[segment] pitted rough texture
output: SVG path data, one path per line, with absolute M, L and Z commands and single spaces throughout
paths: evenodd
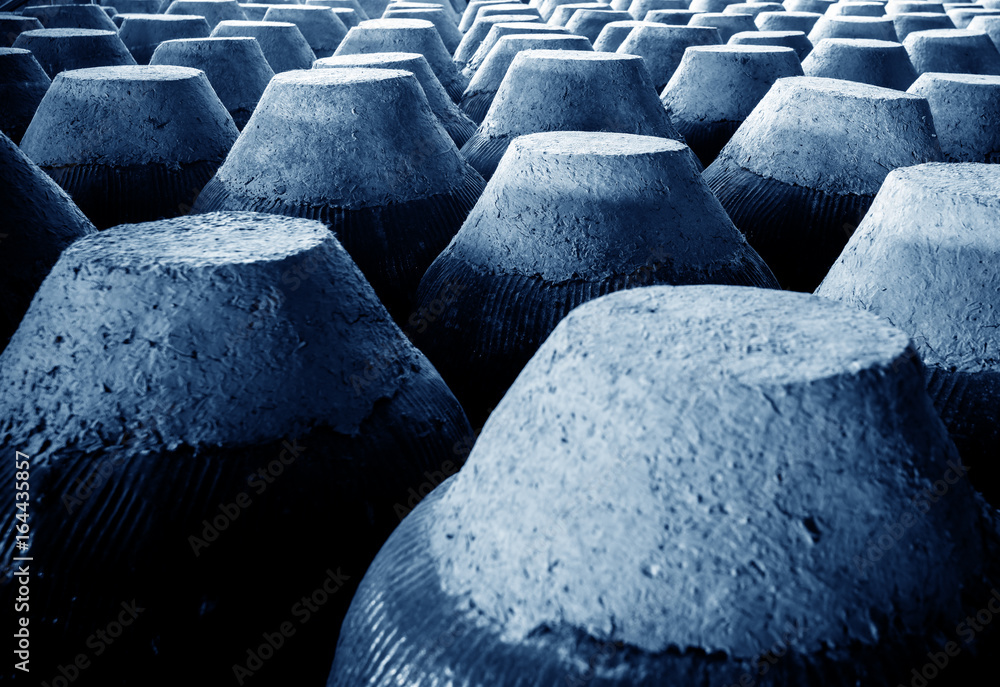
M 824 15 L 816 23 L 808 35 L 809 40 L 815 45 L 825 38 L 860 38 L 896 42 L 897 38 L 892 19 L 887 17 Z
M 460 146 L 475 132 L 475 125 L 457 106 L 450 98 L 423 55 L 418 53 L 392 52 L 375 53 L 334 56 L 318 60 L 314 63 L 313 68 L 345 68 L 360 67 L 404 70 L 413 73 L 420 85 L 431 109 L 458 147 Z
M 174 166 L 179 164 L 222 160 L 239 133 L 203 72 L 185 67 L 163 66 L 132 66 L 83 69 L 60 74 L 49 89 L 22 141 L 22 149 L 41 167 L 62 167 L 81 164 L 94 164 L 123 167 L 154 163 Z
M 11 47 L 20 33 L 25 31 L 34 30 L 40 30 L 44 29 L 41 23 L 35 17 L 25 17 L 21 15 L 8 13 L 0 13 L 0 47 Z
M 43 29 L 22 32 L 13 43 L 13 47 L 21 48 L 30 50 L 48 75 L 53 78 L 62 71 L 107 66 L 135 65 L 136 61 L 116 33 L 112 31 L 85 29 Z
M 62 189 L 42 171 L 6 136 L 0 134 L 0 205 L 3 209 L 0 219 L 0 233 L 4 234 L 3 249 L 0 253 L 0 290 L 4 295 L 0 308 L 0 352 L 5 347 L 27 309 L 36 291 L 64 248 L 77 239 L 95 231 L 93 226 Z
M 231 37 L 246 36 L 256 38 L 270 66 L 275 74 L 298 69 L 309 69 L 317 57 L 296 25 L 289 22 L 222 21 L 212 32 L 211 37 Z
M 119 36 L 139 64 L 148 64 L 153 53 L 159 44 L 168 40 L 188 38 L 204 38 L 209 36 L 211 29 L 204 17 L 184 15 L 130 15 L 123 20 L 119 32 Z
M 689 47 L 704 45 L 717 45 L 723 42 L 718 30 L 713 27 L 656 25 L 635 27 L 615 52 L 616 54 L 641 56 L 658 93 L 667 83 L 680 63 L 685 50 Z
M 633 29 L 638 26 L 655 24 L 655 22 L 651 22 L 628 20 L 626 21 L 618 21 L 612 22 L 605 26 L 593 44 L 595 52 L 615 52 Z
M 589 41 L 581 36 L 543 33 L 539 34 L 509 35 L 501 38 L 471 79 L 462 100 L 480 93 L 496 93 L 516 56 L 523 50 L 561 50 L 592 51 Z
M 570 33 L 563 27 L 556 27 L 545 24 L 526 22 L 503 22 L 493 24 L 473 56 L 463 68 L 463 74 L 471 79 L 472 77 L 485 61 L 492 49 L 503 36 L 518 34 L 522 35 L 531 34 L 540 34 L 544 35 L 551 34 L 566 35 Z
M 27 7 L 22 10 L 23 15 L 37 18 L 45 28 L 80 28 L 102 30 L 117 30 L 115 25 L 101 7 L 95 4 L 54 4 L 52 5 L 36 5 Z
M 332 233 L 318 222 L 252 213 L 211 213 L 140 225 L 125 225 L 78 241 L 66 250 L 44 283 L 20 329 L 0 361 L 8 418 L 44 417 L 48 428 L 43 434 L 21 425 L 26 451 L 34 455 L 47 446 L 101 447 L 104 437 L 121 436 L 127 422 L 148 420 L 158 428 L 160 442 L 168 447 L 252 444 L 283 436 L 301 436 L 321 417 L 337 432 L 352 436 L 380 398 L 390 397 L 400 380 L 390 373 L 353 386 L 350 377 L 363 374 L 371 360 L 385 360 L 388 351 L 403 378 L 431 368 L 398 331 Z M 289 286 L 297 266 L 319 275 L 300 291 Z M 103 316 L 81 320 L 74 313 L 83 306 Z M 166 416 L 156 409 L 178 406 Z
M 954 29 L 954 24 L 946 14 L 941 13 L 921 12 L 914 13 L 902 13 L 893 15 L 893 23 L 899 41 L 903 43 L 910 33 L 918 31 L 940 29 Z
M 348 29 L 331 8 L 293 5 L 286 6 L 276 5 L 268 9 L 264 17 L 264 21 L 286 22 L 295 23 L 318 58 L 331 56 L 347 34 Z
M 616 21 L 630 20 L 630 15 L 626 12 L 603 9 L 582 9 L 575 12 L 565 26 L 566 30 L 573 34 L 585 37 L 591 41 L 595 41 L 606 24 Z
M 709 27 L 716 28 L 719 32 L 722 43 L 726 43 L 734 34 L 746 31 L 753 31 L 757 28 L 752 17 L 747 14 L 704 13 L 695 16 L 688 22 L 687 26 L 698 27 Z
M 679 66 L 662 94 L 661 100 L 671 113 L 672 119 L 703 123 L 724 121 L 737 122 L 745 120 L 778 78 L 802 76 L 802 68 L 794 51 L 790 48 L 774 46 L 726 45 L 722 46 L 695 46 L 686 50 Z
M 274 74 L 255 39 L 249 37 L 229 38 L 199 38 L 172 40 L 161 43 L 156 49 L 151 60 L 151 65 L 174 65 L 199 69 L 205 73 L 215 92 L 240 129 L 245 125 Z
M 759 30 L 768 30 L 801 31 L 808 34 L 822 15 L 814 12 L 780 11 L 759 13 L 755 19 L 755 24 Z
M 790 650 L 815 652 L 878 644 L 891 618 L 896 630 L 915 635 L 939 618 L 964 617 L 960 596 L 967 569 L 982 570 L 986 563 L 974 494 L 965 480 L 910 527 L 899 544 L 905 565 L 882 564 L 860 574 L 853 560 L 943 474 L 957 455 L 923 390 L 922 368 L 903 333 L 874 316 L 808 295 L 732 286 L 648 287 L 619 292 L 581 306 L 563 320 L 521 374 L 483 430 L 464 468 L 434 507 L 437 527 L 427 535 L 445 593 L 495 625 L 505 642 L 522 642 L 548 628 L 575 627 L 601 642 L 621 642 L 648 652 L 691 649 L 751 657 L 788 627 L 797 628 Z
M 510 14 L 500 14 L 477 19 L 467 33 L 463 36 L 462 40 L 454 53 L 454 61 L 461 69 L 472 59 L 494 25 L 498 24 L 515 23 L 534 24 L 538 26 L 543 26 L 534 16 Z
M 997 258 L 1000 234 L 997 217 L 1000 212 L 1000 168 L 983 164 L 941 164 L 937 163 L 896 170 L 889 175 L 868 213 L 817 291 L 818 295 L 847 302 L 885 317 L 912 337 L 922 358 L 929 364 L 971 372 L 1000 371 L 1000 263 Z
M 674 282 L 688 280 L 686 275 L 722 272 L 728 265 L 747 260 L 751 250 L 703 181 L 689 149 L 683 143 L 663 138 L 606 133 L 559 132 L 529 135 L 515 139 L 499 166 L 494 177 L 453 242 L 441 255 L 500 273 L 537 277 L 554 284 L 580 278 L 595 282 L 634 272 L 659 259 L 661 273 L 670 273 Z
M 452 99 L 457 102 L 467 85 L 467 80 L 460 74 L 432 23 L 424 20 L 404 19 L 373 19 L 351 28 L 336 50 L 335 55 L 384 52 L 415 52 L 423 54 L 438 78 Z
M 415 76 L 402 70 L 361 69 L 307 69 L 278 75 L 273 78 L 247 126 L 214 179 L 242 196 L 304 205 L 356 208 L 387 205 L 453 191 L 463 183 L 467 169 L 455 146 L 430 109 Z
M 908 35 L 903 43 L 916 70 L 921 74 L 928 72 L 941 72 L 1000 75 L 1000 53 L 988 35 L 970 30 L 950 29 L 940 29 L 914 32 Z
M 166 14 L 197 15 L 205 17 L 212 29 L 224 20 L 247 20 L 246 15 L 235 0 L 174 0 L 165 11 Z
M 528 50 L 520 52 L 514 59 L 477 136 L 493 138 L 556 130 L 611 131 L 676 138 L 677 134 L 657 95 L 640 56 L 577 51 Z
M 935 129 L 946 159 L 953 162 L 1000 162 L 1000 76 L 938 73 L 922 74 L 909 88 L 909 92 L 927 99 L 933 116 Z
M 876 194 L 889 170 L 941 159 L 941 149 L 936 139 L 929 107 L 925 99 L 897 91 L 853 82 L 813 77 L 793 77 L 778 80 L 721 152 L 719 159 L 731 159 L 744 168 L 761 176 L 804 187 L 840 194 Z
M 899 43 L 862 39 L 844 39 L 833 38 L 820 41 L 801 65 L 806 75 L 847 80 L 898 90 L 906 90 L 917 79 L 917 74 L 903 46 Z
M 804 60 L 813 47 L 806 35 L 800 31 L 750 31 L 734 34 L 727 43 L 734 45 L 770 45 L 793 48 L 800 60 Z

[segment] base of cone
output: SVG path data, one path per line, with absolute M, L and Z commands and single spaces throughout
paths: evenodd
M 1000 443 L 1000 418 L 996 405 L 996 399 L 1000 398 L 1000 373 L 994 370 L 984 370 L 977 372 L 945 369 L 929 363 L 926 368 L 927 388 L 935 407 L 965 463 L 969 466 L 969 477 L 973 485 L 994 506 L 1000 506 L 1000 464 L 997 460 L 996 448 Z
M 495 97 L 496 92 L 482 92 L 478 93 L 464 95 L 459 105 L 465 114 L 477 125 L 483 122 Z
M 466 142 L 460 151 L 466 162 L 480 173 L 487 182 L 494 174 L 500 161 L 513 139 L 508 136 L 493 138 L 482 135 L 478 132 Z M 467 112 L 471 118 L 473 116 Z
M 784 290 L 814 292 L 873 203 L 874 196 L 849 194 L 835 194 L 785 183 L 772 178 L 767 178 L 745 169 L 727 157 L 720 157 L 704 172 L 704 178 L 735 224 L 772 270 Z
M 576 627 L 540 627 L 528 640 L 515 644 L 501 639 L 503 628 L 466 602 L 447 594 L 431 545 L 431 533 L 438 525 L 435 506 L 453 484 L 449 479 L 433 492 L 399 525 L 368 570 L 343 624 L 328 687 L 394 687 L 398 672 L 404 669 L 415 685 L 446 673 L 457 684 L 479 687 L 499 685 L 600 685 L 604 687 L 662 687 L 666 685 L 751 685 L 766 672 L 770 687 L 854 687 L 861 680 L 874 687 L 895 687 L 900 681 L 910 684 L 909 666 L 919 670 L 944 648 L 931 637 L 954 637 L 955 619 L 942 619 L 940 628 L 927 628 L 926 637 L 900 637 L 896 631 L 887 631 L 877 646 L 855 646 L 802 653 L 794 648 L 795 634 L 775 640 L 774 647 L 761 647 L 761 656 L 741 658 L 695 646 L 675 647 L 654 655 L 622 642 L 598 639 Z M 962 657 L 946 660 L 949 678 L 975 681 L 976 670 L 986 670 L 989 658 Z M 978 582 L 964 594 L 965 606 L 973 613 L 992 597 L 989 583 Z M 996 629 L 984 628 L 983 643 L 995 641 Z M 927 687 L 923 677 L 917 687 Z
M 244 210 L 319 220 L 334 231 L 343 246 L 357 264 L 387 309 L 397 322 L 404 322 L 411 316 L 413 298 L 422 275 L 457 232 L 484 189 L 484 183 L 480 176 L 470 172 L 459 186 L 447 193 L 401 203 L 352 209 L 245 196 L 216 179 L 210 181 L 195 203 L 194 212 L 200 213 L 224 210 Z
M 105 229 L 119 224 L 143 222 L 176 217 L 189 213 L 198 194 L 214 175 L 222 160 L 215 160 L 173 165 L 163 164 L 151 164 L 119 167 L 106 165 L 88 164 L 42 169 L 69 194 L 84 213 L 98 229 Z
M 427 355 L 462 404 L 473 426 L 481 425 L 504 395 L 517 376 L 560 321 L 574 308 L 588 301 L 613 292 L 659 284 L 712 283 L 771 288 L 776 286 L 767 266 L 751 251 L 746 251 L 719 269 L 678 272 L 678 266 L 668 261 L 658 264 L 655 259 L 635 273 L 616 275 L 597 281 L 578 279 L 555 283 L 536 276 L 490 272 L 444 254 L 429 268 L 420 284 L 414 316 L 407 321 L 407 333 L 413 343 Z

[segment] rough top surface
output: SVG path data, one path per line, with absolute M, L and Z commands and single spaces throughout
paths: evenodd
M 26 37 L 49 38 L 89 37 L 104 36 L 115 36 L 116 32 L 107 30 L 93 29 L 65 28 L 56 28 L 54 29 L 37 29 L 22 32 L 20 35 Z
M 1000 76 L 996 75 L 964 74 L 940 72 L 924 72 L 914 84 L 914 88 L 931 81 L 948 81 L 958 84 L 974 86 L 1000 86 Z
M 423 29 L 430 28 L 434 28 L 433 23 L 426 20 L 394 18 L 378 19 L 371 19 L 360 22 L 358 28 L 367 29 L 389 29 L 418 28 Z
M 187 67 L 163 65 L 158 66 L 138 65 L 127 65 L 110 67 L 96 67 L 73 70 L 64 72 L 58 77 L 67 81 L 94 82 L 99 81 L 122 82 L 166 82 L 181 81 L 200 78 L 201 70 Z
M 911 335 L 925 362 L 967 372 L 1000 371 L 1000 297 L 996 288 L 1000 280 L 1000 266 L 996 259 L 1000 230 L 996 218 L 1000 212 L 1000 167 L 978 163 L 930 163 L 891 172 L 869 211 L 816 293 L 880 314 Z
M 210 213 L 145 224 L 122 225 L 79 240 L 62 253 L 0 361 L 5 383 L 0 393 L 4 422 L 16 443 L 25 433 L 44 460 L 45 445 L 98 450 L 142 424 L 155 428 L 154 441 L 170 447 L 251 444 L 307 431 L 320 422 L 348 435 L 356 433 L 379 399 L 390 398 L 403 379 L 426 373 L 430 366 L 407 342 L 332 232 L 316 221 L 252 213 Z M 359 388 L 349 382 L 374 360 L 393 360 L 391 369 Z M 41 434 L 33 429 L 39 412 L 54 428 Z M 297 284 L 290 275 L 305 275 Z
M 720 155 L 761 176 L 797 185 L 839 194 L 875 194 L 891 169 L 942 159 L 942 152 L 934 132 L 929 105 L 925 99 L 899 91 L 856 82 L 816 77 L 792 77 L 778 80 L 737 131 Z
M 860 573 L 855 561 L 900 513 L 913 511 L 913 497 L 943 475 L 957 455 L 923 390 L 923 375 L 904 334 L 874 315 L 806 294 L 722 286 L 681 286 L 623 290 L 580 306 L 561 322 L 525 368 L 485 426 L 467 462 L 434 509 L 437 527 L 429 537 L 445 591 L 498 625 L 505 641 L 520 642 L 545 628 L 578 628 L 601 641 L 620 641 L 649 652 L 695 649 L 749 659 L 791 626 L 796 629 L 793 647 L 802 652 L 846 649 L 854 644 L 878 645 L 890 617 L 912 635 L 923 634 L 934 617 L 961 617 L 961 587 L 969 569 L 983 569 L 984 550 L 968 481 L 958 480 L 955 492 L 915 519 L 895 557 Z M 963 563 L 940 566 L 941 558 Z
M 736 44 L 727 44 L 724 45 L 690 46 L 687 51 L 703 53 L 705 52 L 737 55 L 771 55 L 794 54 L 794 51 L 790 48 L 782 46 L 756 45 Z
M 911 32 L 907 37 L 906 41 L 911 42 L 922 40 L 928 40 L 948 38 L 956 39 L 982 36 L 984 32 L 966 29 L 927 29 L 929 30 Z
M 540 133 L 518 137 L 510 145 L 489 185 L 446 253 L 479 268 L 540 278 L 554 284 L 577 278 L 598 281 L 653 266 L 677 281 L 693 281 L 739 260 L 748 246 L 702 179 L 691 151 L 682 143 L 664 138 L 602 132 L 571 132 Z
M 875 50 L 897 50 L 902 48 L 902 44 L 900 43 L 875 39 L 851 38 L 826 38 L 820 42 L 830 45 L 848 46 L 852 48 Z
M 377 206 L 451 192 L 463 183 L 468 170 L 456 147 L 435 116 L 415 76 L 410 71 L 366 68 L 319 69 L 285 72 L 272 78 L 253 115 L 215 177 L 236 193 L 247 197 L 299 204 L 353 208 Z

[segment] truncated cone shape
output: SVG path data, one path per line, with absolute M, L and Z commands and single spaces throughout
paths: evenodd
M 764 31 L 776 30 L 781 31 L 800 31 L 807 33 L 812 30 L 818 20 L 822 15 L 818 13 L 808 12 L 798 12 L 779 11 L 775 12 L 765 12 L 757 15 L 754 21 L 758 29 Z
M 462 70 L 474 56 L 494 25 L 504 23 L 516 23 L 533 24 L 539 26 L 550 26 L 537 21 L 537 18 L 522 15 L 500 14 L 477 19 L 463 38 L 454 55 L 454 63 Z
M 955 449 L 923 389 L 922 368 L 905 334 L 878 317 L 812 296 L 737 286 L 654 286 L 618 292 L 582 305 L 561 322 L 521 374 L 485 427 L 461 472 L 439 488 L 404 520 L 368 570 L 342 627 L 329 687 L 390 687 L 404 671 L 411 684 L 432 684 L 438 675 L 466 686 L 596 684 L 615 687 L 748 684 L 766 660 L 767 684 L 800 687 L 897 686 L 954 636 L 956 622 L 997 599 L 997 517 L 973 491 Z M 957 684 L 975 684 L 975 673 L 956 660 L 947 666 Z M 772 646 L 779 660 L 762 659 Z
M 631 17 L 636 20 L 644 20 L 649 11 L 665 9 L 672 10 L 680 10 L 686 8 L 686 4 L 681 0 L 632 0 L 628 7 L 628 11 Z
M 897 42 L 897 37 L 892 19 L 887 17 L 846 16 L 826 15 L 819 19 L 808 36 L 813 45 L 826 38 L 859 38 Z
M 726 45 L 722 46 L 695 46 L 686 51 L 680 65 L 661 95 L 661 100 L 671 114 L 672 121 L 703 165 L 708 166 L 776 81 L 780 78 L 803 75 L 802 67 L 795 52 L 790 48 L 770 46 Z
M 570 33 L 565 27 L 557 27 L 546 24 L 526 22 L 500 22 L 492 25 L 486 36 L 480 44 L 473 56 L 462 69 L 462 73 L 471 80 L 487 58 L 492 49 L 503 36 L 518 34 L 542 34 L 546 35 L 555 34 L 566 35 Z
M 657 23 L 643 21 L 627 20 L 625 21 L 616 21 L 609 24 L 604 27 L 601 33 L 593 43 L 594 50 L 597 52 L 615 52 L 628 36 L 635 27 Z
M 978 7 L 961 7 L 947 10 L 947 15 L 953 20 L 955 27 L 961 29 L 968 28 L 969 24 L 976 16 L 995 16 L 1000 15 L 1000 9 L 989 9 Z
M 274 73 L 255 39 L 247 37 L 233 38 L 207 38 L 172 40 L 161 44 L 152 57 L 151 65 L 173 65 L 200 69 L 205 73 L 214 90 L 239 129 L 245 126 Z
M 65 5 L 43 5 L 27 7 L 23 11 L 23 15 L 37 18 L 45 28 L 67 28 L 74 29 L 78 28 L 104 30 L 116 30 L 115 25 L 100 6 L 93 4 L 67 4 Z
M 353 68 L 360 67 L 403 70 L 414 73 L 427 99 L 429 105 L 439 122 L 458 147 L 462 146 L 475 132 L 476 124 L 450 99 L 423 55 L 416 53 L 372 53 L 356 55 L 343 55 L 316 60 L 313 68 Z
M 733 45 L 764 45 L 790 47 L 795 51 L 800 60 L 804 60 L 812 49 L 812 45 L 804 33 L 800 31 L 750 31 L 737 33 L 729 39 L 728 44 Z
M 337 50 L 335 55 L 364 54 L 382 52 L 416 52 L 424 55 L 440 82 L 454 102 L 458 103 L 467 85 L 467 79 L 458 71 L 433 24 L 425 20 L 402 19 L 376 19 L 363 22 L 357 27 L 351 28 Z
M 459 398 L 474 425 L 481 424 L 556 324 L 576 305 L 608 292 L 657 283 L 718 283 L 778 287 L 769 269 L 740 235 L 702 179 L 688 148 L 680 142 L 655 137 L 604 133 L 558 132 L 527 135 L 514 141 L 461 231 L 428 270 L 419 287 L 418 305 L 407 329 L 412 341 L 425 352 Z
M 360 69 L 315 69 L 277 75 L 268 87 L 256 111 L 221 168 L 198 199 L 195 211 L 252 210 L 319 219 L 334 231 L 394 317 L 405 322 L 421 275 L 456 233 L 484 187 L 482 178 L 462 160 L 455 146 L 433 114 L 415 76 L 407 71 Z
M 204 38 L 209 36 L 211 29 L 204 17 L 192 15 L 131 15 L 124 20 L 119 30 L 119 36 L 139 64 L 148 64 L 153 53 L 162 42 L 170 40 L 188 38 Z
M 348 29 L 359 25 L 361 21 L 367 20 L 358 15 L 352 8 L 329 7 L 333 13 Z
M 520 135 L 553 131 L 598 131 L 678 138 L 678 133 L 658 98 L 641 57 L 631 55 L 575 51 L 529 50 L 517 54 L 507 71 L 488 113 L 476 133 L 461 150 L 464 158 L 488 180 L 492 176 L 511 141 Z
M 0 290 L 5 296 L 0 302 L 0 353 L 4 349 L 17 328 L 35 293 L 63 250 L 78 238 L 95 232 L 94 227 L 63 190 L 26 157 L 9 138 L 0 133 L 0 206 L 3 210 L 0 226 L 3 249 L 0 253 Z
M 911 336 L 926 367 L 928 389 L 965 462 L 971 466 L 971 480 L 994 505 L 1000 503 L 1000 470 L 996 449 L 1000 441 L 1000 293 L 1000 227 L 995 219 L 1000 211 L 1000 166 L 968 163 L 923 165 L 891 172 L 867 216 L 816 293 L 843 301 L 885 317 Z
M 514 35 L 503 37 L 490 53 L 483 65 L 476 73 L 462 98 L 461 107 L 476 125 L 482 123 L 492 104 L 507 72 L 518 53 L 525 50 L 560 50 L 593 51 L 585 37 L 554 34 L 535 34 L 533 35 Z
M 927 99 L 934 119 L 934 125 L 946 161 L 953 162 L 1000 163 L 1000 76 L 939 73 L 925 73 L 913 83 L 908 92 Z
M 893 22 L 899 42 L 903 42 L 909 34 L 918 31 L 938 29 L 954 29 L 954 24 L 946 14 L 926 13 L 907 13 L 893 15 Z
M 265 15 L 264 21 L 289 22 L 296 24 L 311 47 L 317 58 L 332 56 L 347 34 L 348 29 L 329 8 L 312 6 L 294 5 L 288 6 L 275 6 L 269 9 Z
M 548 21 L 549 25 L 565 27 L 573 16 L 580 10 L 597 9 L 611 10 L 612 9 L 609 3 L 597 2 L 578 2 L 559 6 Z
M 728 5 L 733 4 L 732 0 L 692 0 L 688 7 L 689 9 L 701 12 L 722 13 Z
M 6 13 L 0 13 L 0 47 L 11 47 L 20 33 L 31 30 L 39 30 L 44 28 L 40 22 L 34 17 L 26 17 L 21 15 Z
M 564 27 L 571 33 L 585 37 L 589 40 L 594 41 L 606 25 L 614 21 L 630 20 L 627 12 L 608 10 L 591 10 L 577 10 Z
M 247 20 L 246 15 L 235 0 L 173 0 L 166 9 L 165 14 L 198 15 L 204 16 L 213 30 L 221 21 L 230 20 Z
M 134 66 L 74 70 L 60 74 L 52 84 L 22 140 L 20 148 L 67 192 L 99 230 L 123 223 L 173 217 L 188 213 L 196 196 L 218 168 L 239 132 L 202 71 L 183 67 L 165 66 Z
M 712 27 L 718 30 L 723 43 L 727 42 L 731 36 L 744 31 L 753 31 L 757 29 L 753 17 L 747 14 L 703 13 L 691 18 L 687 25 L 699 27 Z
M 30 51 L 17 48 L 0 48 L 0 131 L 11 139 L 15 144 L 19 143 L 37 108 L 51 83 L 51 79 L 47 76 Z
M 114 2 L 116 9 L 119 13 L 142 13 L 155 14 L 159 12 L 161 4 L 160 0 L 107 0 L 110 2 Z
M 889 16 L 893 16 L 903 13 L 938 13 L 943 14 L 945 11 L 942 3 L 935 0 L 889 0 L 885 6 L 885 13 Z
M 426 20 L 434 24 L 446 48 L 450 53 L 454 53 L 462 39 L 462 34 L 458 31 L 457 27 L 445 13 L 443 9 L 427 8 L 394 8 L 391 3 L 383 14 L 384 18 L 404 18 Z
M 899 90 L 906 90 L 917 78 L 917 74 L 903 46 L 899 43 L 864 39 L 835 39 L 821 40 L 802 63 L 802 68 L 807 76 L 823 77 L 853 81 Z
M 830 6 L 836 4 L 836 0 L 784 0 L 783 5 L 787 11 L 797 11 L 810 12 L 822 14 L 826 12 Z
M 36 59 L 48 75 L 53 78 L 62 71 L 94 67 L 136 65 L 136 62 L 116 32 L 90 29 L 43 29 L 22 32 L 14 42 L 13 47 L 30 50 Z
M 867 211 L 886 175 L 893 169 L 942 159 L 927 100 L 905 93 L 859 83 L 812 77 L 778 79 L 705 173 L 706 180 L 738 228 L 769 265 L 784 289 L 811 291 L 816 288 Z
M 268 4 L 246 3 L 239 3 L 248 21 L 262 21 L 266 12 L 272 5 Z
M 286 22 L 222 21 L 213 31 L 210 37 L 236 37 L 243 36 L 255 38 L 275 74 L 298 69 L 310 69 L 316 57 L 302 33 L 294 23 Z
M 920 31 L 909 34 L 903 43 L 912 63 L 919 74 L 930 72 L 942 72 L 968 74 L 1000 75 L 1000 53 L 987 34 L 971 30 L 950 29 Z
M 63 252 L 0 361 L 3 449 L 31 455 L 33 596 L 40 666 L 59 666 L 59 656 L 74 656 L 99 624 L 134 606 L 132 621 L 105 660 L 91 664 L 87 684 L 182 684 L 196 667 L 198 684 L 223 684 L 251 664 L 256 685 L 285 685 L 290 674 L 307 684 L 320 684 L 332 661 L 334 637 L 355 585 L 398 519 L 393 506 L 451 462 L 462 462 L 451 448 L 471 431 L 460 408 L 428 361 L 405 340 L 334 236 L 318 222 L 250 213 L 224 213 L 118 227 L 80 240 Z M 296 632 L 263 666 L 247 657 L 285 622 Z M 12 604 L 15 585 L 7 585 L 0 597 Z M 281 583 L 275 583 L 277 549 L 281 551 Z M 13 460 L 2 478 L 14 479 Z
M 783 11 L 784 9 L 780 3 L 766 2 L 752 2 L 748 3 L 734 3 L 727 6 L 723 11 L 725 14 L 740 14 L 749 16 L 754 19 L 761 13 L 771 11 Z
M 676 26 L 655 24 L 635 27 L 615 52 L 625 55 L 637 55 L 642 57 L 657 92 L 661 92 L 679 65 L 686 49 L 693 46 L 716 45 L 722 43 L 719 31 L 712 27 Z

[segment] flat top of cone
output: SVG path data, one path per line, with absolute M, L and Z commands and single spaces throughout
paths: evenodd
M 316 60 L 313 66 L 336 65 L 348 65 L 369 66 L 377 64 L 404 64 L 419 59 L 426 59 L 421 53 L 403 52 L 381 52 L 377 53 L 369 53 L 338 55 Z
M 276 84 L 283 84 L 331 86 L 367 83 L 393 80 L 403 76 L 410 76 L 409 72 L 401 70 L 383 69 L 368 69 L 360 68 L 356 70 L 295 70 L 278 74 L 274 78 Z
M 208 213 L 143 224 L 122 225 L 77 241 L 62 254 L 0 362 L 5 381 L 0 404 L 28 419 L 42 412 L 48 421 L 60 420 L 60 429 L 45 438 L 58 448 L 71 443 L 81 450 L 104 447 L 108 437 L 121 436 L 136 419 L 154 422 L 160 443 L 195 447 L 253 443 L 301 433 L 322 422 L 340 433 L 355 434 L 380 398 L 390 397 L 403 379 L 426 373 L 428 366 L 394 325 L 365 280 L 330 230 L 317 221 L 256 213 Z M 392 360 L 387 370 L 361 387 L 351 386 L 351 375 L 362 375 L 370 360 Z M 281 277 L 292 272 L 302 276 L 301 288 L 292 287 Z M 51 375 L 40 378 L 42 364 Z
M 730 158 L 744 168 L 764 177 L 827 192 L 875 195 L 888 172 L 895 168 L 941 159 L 941 153 L 926 100 L 900 91 L 844 80 L 804 76 L 779 79 L 746 120 L 720 154 L 720 158 Z
M 94 29 L 64 28 L 56 28 L 54 29 L 38 29 L 21 32 L 20 36 L 46 38 L 83 37 L 114 36 L 118 34 L 114 31 Z
M 202 74 L 201 70 L 187 67 L 162 65 L 163 66 L 133 65 L 109 67 L 96 67 L 73 70 L 63 72 L 58 76 L 64 80 L 81 81 L 115 81 L 122 82 L 145 81 L 180 81 L 190 79 L 197 79 Z
M 969 29 L 928 29 L 928 30 L 912 32 L 907 36 L 906 40 L 936 39 L 953 38 L 968 38 L 985 35 L 983 32 Z
M 692 153 L 683 143 L 667 138 L 603 132 L 562 131 L 531 134 L 513 139 L 490 183 L 448 250 L 453 257 L 485 269 L 541 278 L 552 284 L 580 278 L 595 282 L 651 267 L 660 270 L 662 278 L 681 282 L 696 281 L 725 270 L 746 257 L 747 245 L 703 180 Z
M 129 13 L 127 14 L 121 14 L 124 18 L 122 23 L 129 22 L 152 22 L 177 23 L 199 21 L 205 21 L 204 17 L 200 15 L 188 14 L 157 14 Z
M 436 503 L 429 542 L 445 592 L 498 626 L 503 641 L 523 642 L 542 629 L 578 628 L 597 639 L 655 652 L 696 649 L 749 659 L 791 626 L 799 652 L 840 650 L 882 642 L 890 617 L 912 636 L 924 633 L 932 619 L 961 617 L 961 581 L 986 568 L 982 526 L 967 479 L 908 532 L 899 564 L 873 565 L 861 576 L 855 561 L 870 545 L 958 455 L 923 392 L 923 377 L 904 333 L 872 314 L 807 294 L 726 286 L 657 286 L 621 291 L 583 304 L 564 318 L 527 365 L 487 423 L 463 469 Z M 965 564 L 939 566 L 943 550 Z
M 994 208 L 1000 208 L 1000 169 L 984 163 L 929 163 L 895 170 L 891 174 L 891 183 L 896 184 L 903 184 L 933 192 L 941 192 L 974 198 Z M 1000 234 L 996 225 L 991 225 L 987 234 L 981 231 L 969 232 L 971 237 L 975 237 L 995 247 Z M 993 84 L 1000 83 L 1000 76 L 988 77 Z M 931 231 L 929 227 L 918 228 L 914 226 L 914 231 Z M 970 77 L 975 75 L 950 75 L 946 76 Z
M 633 55 L 613 53 L 578 51 L 538 50 L 532 50 L 520 55 L 521 59 L 526 59 L 542 61 L 552 61 L 601 62 L 628 61 L 643 58 Z
M 1000 76 L 994 75 L 967 74 L 936 72 L 925 72 L 918 77 L 911 88 L 918 88 L 922 85 L 931 82 L 949 81 L 954 83 L 972 86 L 1000 86 Z
M 833 46 L 845 46 L 875 50 L 897 49 L 902 48 L 902 43 L 873 39 L 849 38 L 825 38 L 816 45 L 827 44 Z
M 759 45 L 731 44 L 719 45 L 691 46 L 685 50 L 700 53 L 723 53 L 739 55 L 795 53 L 792 48 L 781 46 Z
M 401 18 L 381 18 L 377 19 L 371 19 L 360 22 L 358 27 L 364 29 L 370 29 L 383 28 L 387 29 L 414 28 L 419 28 L 423 29 L 430 28 L 436 30 L 432 22 L 425 20 Z
M 261 28 L 276 27 L 287 28 L 291 27 L 297 29 L 297 25 L 292 22 L 243 20 L 223 20 L 218 26 L 253 27 Z

